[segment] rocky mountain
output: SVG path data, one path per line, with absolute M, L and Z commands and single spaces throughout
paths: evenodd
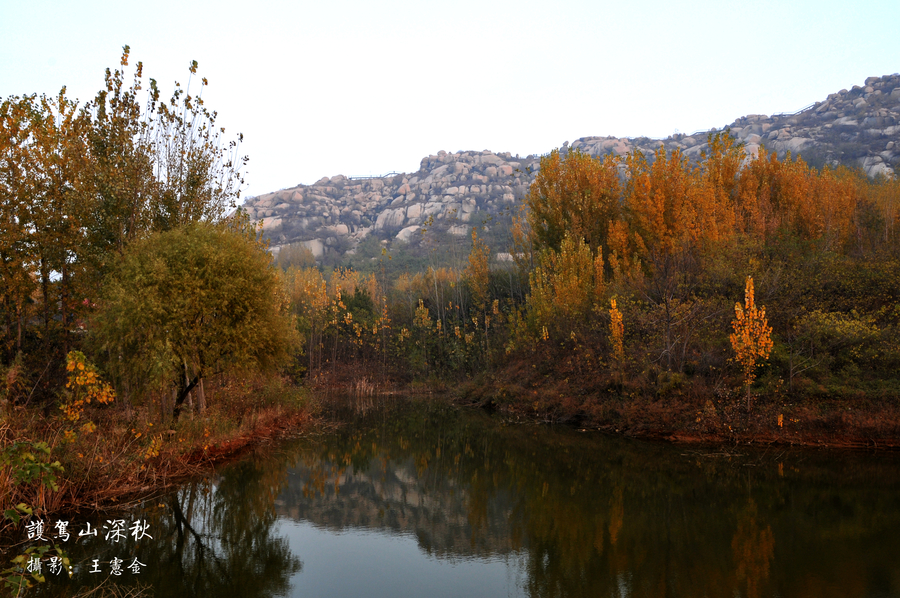
M 303 185 L 249 199 L 244 206 L 250 217 L 262 221 L 264 230 L 274 246 L 302 240 L 318 259 L 329 251 L 350 252 L 360 240 L 373 233 L 407 243 L 424 222 L 433 220 L 438 228 L 459 235 L 469 234 L 467 224 L 477 212 L 497 213 L 526 194 L 535 174 L 529 170 L 539 165 L 539 157 L 517 158 L 508 153 L 496 154 L 487 150 L 450 153 L 443 151 L 423 159 L 418 173 L 396 173 L 376 178 L 348 178 L 342 175 L 322 178 L 312 185 Z
M 510 492 L 501 490 L 493 494 L 485 507 L 485 518 L 480 524 L 473 526 L 470 508 L 473 498 L 469 490 L 451 479 L 423 479 L 413 460 L 401 461 L 373 459 L 365 466 L 357 466 L 336 475 L 316 491 L 316 480 L 322 478 L 323 469 L 312 470 L 301 464 L 293 466 L 275 504 L 275 510 L 280 517 L 311 523 L 319 528 L 339 532 L 347 530 L 369 531 L 399 536 L 414 537 L 425 552 L 438 558 L 495 557 L 512 553 L 516 548 L 511 542 L 515 520 L 511 515 L 516 502 Z
M 415 233 L 427 222 L 435 229 L 457 235 L 469 234 L 470 223 L 479 222 L 486 216 L 496 217 L 525 197 L 540 165 L 540 156 L 522 156 L 484 151 L 441 152 L 423 158 L 417 173 L 395 173 L 373 178 L 324 177 L 312 185 L 299 186 L 247 199 L 244 207 L 252 219 L 260 220 L 275 252 L 287 243 L 303 242 L 317 258 L 353 253 L 358 243 L 370 234 L 388 242 L 416 243 Z M 869 176 L 895 176 L 900 169 L 900 74 L 867 78 L 864 85 L 838 91 L 794 114 L 746 115 L 723 128 L 743 143 L 749 156 L 764 147 L 783 157 L 788 151 L 815 166 L 842 164 L 863 169 Z M 710 130 L 689 134 L 677 134 L 660 140 L 647 138 L 586 137 L 562 145 L 561 152 L 573 148 L 598 156 L 611 153 L 623 155 L 638 149 L 649 155 L 662 144 L 669 150 L 679 149 L 695 159 L 705 150 Z

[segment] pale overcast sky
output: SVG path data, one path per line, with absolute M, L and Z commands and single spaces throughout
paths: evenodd
M 740 0 L 619 2 L 566 0 L 534 1 L 457 0 L 452 2 L 347 0 L 276 2 L 203 2 L 159 0 L 150 3 L 85 1 L 0 0 L 0 97 L 30 93 L 55 94 L 66 84 L 69 97 L 87 101 L 102 87 L 104 68 L 117 66 L 123 44 L 131 45 L 132 62 L 143 61 L 145 78 L 156 78 L 166 96 L 177 79 L 186 84 L 190 59 L 211 82 L 203 97 L 230 133 L 244 133 L 243 153 L 249 154 L 244 195 L 255 195 L 338 174 L 351 176 L 416 171 L 421 158 L 438 151 L 481 150 L 518 154 L 543 153 L 582 136 L 661 136 L 724 126 L 744 114 L 794 111 L 843 88 L 862 85 L 866 77 L 900 72 L 900 0 L 873 0 L 862 2 Z

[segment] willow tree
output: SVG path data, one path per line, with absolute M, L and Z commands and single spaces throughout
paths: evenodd
M 110 277 L 101 300 L 94 333 L 100 347 L 108 354 L 107 367 L 121 385 L 136 389 L 177 390 L 174 413 L 177 417 L 188 394 L 205 378 L 235 370 L 272 370 L 289 358 L 297 340 L 280 277 L 252 227 L 228 222 L 219 224 L 200 222 L 147 237 L 131 244 Z
M 130 245 L 155 233 L 202 221 L 219 223 L 239 199 L 242 182 L 240 171 L 246 159 L 236 156 L 242 136 L 227 141 L 215 115 L 202 101 L 203 78 L 199 94 L 177 83 L 171 97 L 163 98 L 154 80 L 146 87 L 141 62 L 129 69 L 130 49 L 125 45 L 117 68 L 106 70 L 103 86 L 93 99 L 83 104 L 65 97 L 65 88 L 55 97 L 28 95 L 0 99 L 0 364 L 20 351 L 34 364 L 50 372 L 45 379 L 59 383 L 62 357 L 80 336 L 70 334 L 88 318 L 101 288 L 109 282 L 108 276 Z M 197 76 L 197 61 L 189 63 L 190 78 Z

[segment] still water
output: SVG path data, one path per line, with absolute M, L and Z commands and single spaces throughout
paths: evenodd
M 606 597 L 900 597 L 900 454 L 681 446 L 638 441 L 563 428 L 510 424 L 481 412 L 412 401 L 345 416 L 353 422 L 332 432 L 270 445 L 217 473 L 119 518 L 146 522 L 148 536 L 136 541 L 133 533 L 116 544 L 103 538 L 107 515 L 93 522 L 101 533 L 68 545 L 76 563 L 72 581 L 48 575 L 48 584 L 30 595 L 66 595 L 115 582 L 127 588 L 143 587 L 147 596 L 212 598 L 268 596 L 403 597 L 601 596 Z M 110 561 L 120 558 L 126 568 L 134 559 L 144 565 L 137 574 L 124 568 L 121 576 L 109 576 Z

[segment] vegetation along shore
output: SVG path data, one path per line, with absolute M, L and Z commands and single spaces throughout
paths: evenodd
M 104 89 L 84 105 L 65 97 L 6 97 L 0 107 L 0 481 L 5 528 L 42 514 L 109 507 L 155 492 L 262 439 L 308 427 L 319 416 L 314 398 L 340 392 L 362 399 L 381 392 L 439 393 L 450 400 L 507 412 L 513 417 L 570 423 L 585 428 L 686 441 L 823 444 L 841 446 L 898 447 L 900 438 L 900 181 L 826 163 L 816 167 L 758 146 L 751 155 L 728 131 L 710 135 L 705 151 L 689 157 L 677 147 L 593 156 L 567 146 L 538 159 L 530 188 L 502 226 L 486 217 L 468 215 L 465 238 L 438 234 L 427 217 L 416 231 L 417 257 L 373 233 L 355 251 L 327 264 L 302 243 L 284 245 L 273 262 L 262 227 L 238 206 L 241 186 L 240 134 L 229 141 L 201 99 L 207 81 L 190 68 L 191 81 L 164 101 L 154 79 L 145 91 L 141 64 L 130 70 L 127 46 L 118 68 L 107 71 Z M 27 578 L 15 567 L 2 575 L 22 585 Z

